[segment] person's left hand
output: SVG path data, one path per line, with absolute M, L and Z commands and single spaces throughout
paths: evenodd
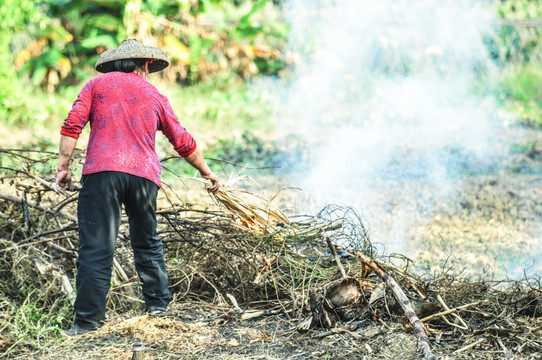
M 56 177 L 55 186 L 56 190 L 61 194 L 65 196 L 67 196 L 67 194 L 66 189 L 72 192 L 73 188 L 71 172 L 68 170 L 59 170 Z

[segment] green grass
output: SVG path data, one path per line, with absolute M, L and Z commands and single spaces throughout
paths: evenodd
M 516 65 L 510 66 L 503 71 L 499 84 L 499 88 L 498 95 L 503 104 L 504 108 L 519 116 L 522 124 L 534 126 L 542 127 L 542 67 L 540 64 L 532 63 L 525 65 Z
M 11 252 L 0 258 L 0 297 L 1 315 L 4 320 L 0 327 L 0 334 L 14 341 L 2 354 L 7 355 L 21 346 L 36 349 L 58 339 L 61 329 L 71 322 L 72 308 L 66 296 L 61 293 L 60 285 L 51 273 L 40 275 L 36 273 L 34 264 L 30 254 L 24 254 Z

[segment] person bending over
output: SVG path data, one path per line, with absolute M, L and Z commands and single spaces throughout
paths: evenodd
M 87 82 L 79 94 L 61 128 L 56 186 L 60 193 L 66 194 L 66 188 L 72 187 L 72 177 L 69 165 L 78 138 L 88 121 L 91 128 L 81 180 L 82 188 L 79 195 L 77 209 L 79 232 L 79 250 L 76 262 L 77 271 L 76 278 L 75 322 L 72 328 L 64 332 L 68 337 L 100 328 L 105 320 L 106 302 L 112 271 L 115 244 L 121 219 L 121 209 L 123 205 L 129 220 L 129 232 L 136 270 L 141 281 L 146 310 L 154 315 L 166 312 L 170 298 L 162 244 L 157 236 L 156 223 L 156 201 L 158 189 L 161 185 L 161 165 L 155 149 L 155 138 L 157 131 L 161 131 L 168 139 L 177 153 L 198 170 L 203 178 L 211 181 L 210 192 L 217 192 L 221 186 L 219 179 L 210 169 L 198 148 L 194 139 L 179 122 L 167 98 L 146 80 L 149 73 L 160 71 L 170 65 L 165 53 L 153 47 L 145 46 L 137 39 L 126 39 L 116 48 L 102 52 L 96 64 L 96 70 L 103 73 Z

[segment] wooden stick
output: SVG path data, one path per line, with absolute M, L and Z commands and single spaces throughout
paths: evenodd
M 55 182 L 49 182 L 39 177 L 27 170 L 25 166 L 23 166 L 24 173 L 28 176 L 32 178 L 45 187 L 50 190 L 57 192 L 56 185 L 55 187 Z
M 454 351 L 453 353 L 456 354 L 463 352 L 471 348 L 484 341 L 486 340 L 483 338 L 480 339 L 472 343 L 467 345 L 460 349 Z
M 445 311 L 433 314 L 426 317 L 420 320 L 421 322 L 425 322 L 434 318 L 454 313 L 458 311 L 467 309 L 468 307 L 477 306 L 475 305 L 485 304 L 489 302 L 489 301 L 490 300 L 486 299 L 485 300 L 481 300 L 476 302 L 464 305 Z
M 447 318 L 444 315 L 443 318 L 446 322 L 452 326 L 457 327 L 460 329 L 464 330 L 468 330 L 468 326 L 464 320 L 456 313 L 458 312 L 453 312 L 455 313 L 450 313 L 462 324 L 460 325 L 459 325 L 449 322 Z M 437 299 L 444 308 L 446 310 L 450 310 L 450 309 L 447 305 L 443 299 L 440 294 L 437 294 Z
M 74 216 L 70 214 L 63 211 L 57 212 L 50 209 L 44 207 L 31 200 L 27 200 L 26 203 L 29 206 L 37 209 L 44 212 L 54 215 L 58 214 L 69 220 L 74 221 L 72 222 L 77 222 L 77 218 Z M 24 201 L 22 198 L 2 193 L 0 193 L 0 199 L 2 199 L 22 204 Z
M 144 360 L 145 358 L 145 346 L 142 344 L 134 344 L 132 347 L 132 360 Z
M 297 231 L 296 234 L 298 236 L 307 236 L 315 234 L 320 234 L 329 231 L 340 229 L 343 225 L 342 221 L 334 221 L 334 222 L 324 225 L 311 226 L 311 227 L 301 231 Z
M 434 355 L 431 350 L 429 341 L 423 325 L 416 314 L 408 298 L 397 283 L 380 265 L 360 251 L 356 251 L 355 253 L 358 258 L 375 272 L 385 283 L 391 289 L 410 322 L 413 328 L 415 334 L 418 340 L 418 347 L 426 359 L 431 360 L 437 360 L 438 356 Z
M 59 271 L 53 271 L 54 265 L 47 262 L 40 257 L 36 257 L 34 260 L 34 263 L 38 271 L 42 275 L 49 271 L 56 277 L 59 277 L 61 282 L 61 291 L 66 294 L 67 297 L 73 306 L 75 299 L 75 295 L 73 291 L 73 288 L 67 275 L 63 271 L 57 272 Z
M 31 246 L 52 241 L 67 238 L 72 236 L 66 235 L 61 235 L 56 237 L 51 238 L 47 238 L 28 243 L 20 244 L 16 244 L 6 248 L 0 250 L 0 253 L 22 248 Z
M 73 255 L 77 253 L 77 251 L 72 249 L 68 249 L 55 243 L 51 241 L 48 245 L 49 246 L 64 253 Z
M 233 306 L 236 311 L 241 312 L 243 311 L 239 306 L 237 301 L 233 295 L 229 293 L 227 293 L 226 296 L 231 302 Z
M 327 244 L 331 251 L 339 268 L 342 275 L 343 279 L 347 279 L 347 275 L 343 266 L 337 254 L 335 246 L 332 243 L 329 237 L 326 237 L 326 240 Z
M 19 242 L 19 245 L 22 245 L 34 239 L 61 232 L 72 231 L 78 230 L 78 227 L 73 225 L 68 225 L 68 226 L 50 230 L 45 231 L 35 234 L 24 239 Z M 65 234 L 64 233 L 63 238 L 69 237 L 69 235 Z M 58 239 L 58 236 L 57 238 L 54 239 Z
M 61 279 L 61 285 L 62 283 L 61 291 L 64 292 L 72 305 L 74 304 L 76 296 L 70 281 L 67 275 L 63 273 L 62 272 Z
M 113 257 L 113 262 L 114 268 L 116 272 L 120 278 L 120 280 L 126 282 L 126 287 L 129 297 L 134 298 L 136 298 L 136 295 L 133 286 L 129 283 L 129 279 L 127 275 L 122 266 L 116 258 L 117 257 Z

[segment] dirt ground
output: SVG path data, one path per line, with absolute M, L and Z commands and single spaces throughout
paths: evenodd
M 528 129 L 510 129 L 506 143 L 512 150 L 499 171 L 463 177 L 461 188 L 447 200 L 439 202 L 430 217 L 421 210 L 407 231 L 402 253 L 414 261 L 417 273 L 433 276 L 449 273 L 475 283 L 466 287 L 478 290 L 479 280 L 508 279 L 521 280 L 522 274 L 529 274 L 523 289 L 526 298 L 533 294 L 534 311 L 509 313 L 508 307 L 498 314 L 480 306 L 474 312 L 489 319 L 483 326 L 473 321 L 467 330 L 456 327 L 427 328 L 434 353 L 444 359 L 542 359 L 542 293 L 538 279 L 542 271 L 540 228 L 542 211 L 542 133 Z M 240 309 L 229 299 L 194 292 L 171 304 L 172 315 L 161 318 L 143 315 L 136 304 L 133 310 L 120 313 L 109 308 L 107 325 L 95 332 L 72 338 L 63 338 L 39 348 L 21 346 L 2 357 L 13 359 L 295 359 L 421 359 L 413 331 L 400 315 L 380 322 L 365 318 L 328 329 L 316 327 L 305 330 L 300 327 L 307 315 L 293 314 L 290 304 L 281 299 L 255 302 L 240 302 Z M 392 231 L 394 221 L 404 209 L 399 203 L 405 199 L 394 197 L 391 192 L 382 204 L 379 227 L 381 239 Z M 452 304 L 458 307 L 485 296 L 477 290 L 467 290 L 463 303 Z M 413 195 L 426 184 L 411 182 Z M 285 193 L 283 201 L 303 201 Z M 259 310 L 268 311 L 248 319 L 246 315 Z M 187 202 L 197 202 L 197 198 L 186 197 Z M 496 294 L 492 301 L 505 301 Z M 285 184 L 274 182 L 278 189 Z M 508 286 L 505 281 L 498 286 Z
M 419 252 L 415 256 L 418 262 L 425 263 L 430 274 L 441 271 L 447 267 L 471 277 L 518 280 L 525 277 L 539 277 L 542 273 L 542 155 L 542 137 L 540 131 L 530 129 L 514 128 L 508 130 L 501 144 L 507 150 L 499 160 L 499 167 L 486 173 L 466 176 L 452 195 L 438 205 L 434 214 L 409 231 L 410 241 Z
M 424 358 L 418 353 L 416 339 L 411 330 L 398 323 L 385 327 L 378 323 L 366 321 L 356 332 L 342 328 L 301 331 L 297 329 L 299 321 L 289 318 L 287 313 L 260 317 L 249 320 L 242 320 L 240 314 L 236 314 L 229 304 L 218 305 L 207 302 L 185 301 L 171 306 L 176 314 L 165 318 L 159 318 L 127 313 L 122 318 L 118 315 L 97 332 L 60 340 L 40 349 L 29 349 L 7 358 L 18 359 L 183 359 L 189 360 L 204 359 L 345 359 L 370 359 L 403 360 Z M 437 336 L 431 336 L 433 352 L 442 359 L 542 359 L 542 352 L 521 354 L 521 349 L 497 349 L 488 344 L 492 341 L 485 336 L 474 341 L 467 341 L 459 346 L 456 341 L 450 342 L 439 340 Z M 460 353 L 454 353 L 470 343 L 475 346 Z M 538 330 L 542 323 L 538 319 Z
M 347 333 L 330 335 L 325 331 L 298 332 L 295 328 L 296 323 L 285 315 L 265 316 L 251 320 L 240 320 L 231 310 L 230 306 L 222 306 L 199 302 L 188 302 L 174 307 L 178 314 L 168 318 L 155 318 L 144 316 L 113 320 L 96 333 L 62 341 L 40 352 L 28 353 L 15 358 L 56 359 L 131 359 L 134 351 L 140 349 L 144 354 L 144 359 L 318 359 L 417 359 L 415 338 L 399 328 L 393 331 L 393 336 L 377 336 L 378 330 L 374 325 L 364 329 L 360 334 L 369 333 L 371 337 L 360 341 Z M 383 340 L 387 347 L 385 355 L 376 353 L 376 349 L 381 349 Z

